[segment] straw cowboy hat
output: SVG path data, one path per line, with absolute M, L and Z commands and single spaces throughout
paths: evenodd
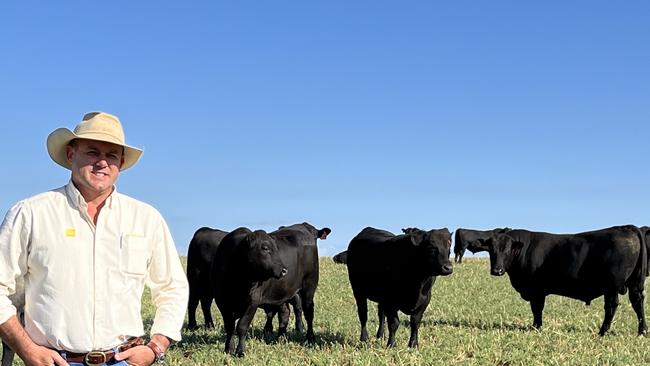
M 119 170 L 125 170 L 131 167 L 138 161 L 142 154 L 143 150 L 125 144 L 124 132 L 121 124 L 119 120 L 116 116 L 102 112 L 90 112 L 85 114 L 82 121 L 75 127 L 74 131 L 64 128 L 59 128 L 48 135 L 47 142 L 48 152 L 51 158 L 58 164 L 70 170 L 72 165 L 67 160 L 66 146 L 74 139 L 86 139 L 107 142 L 118 145 L 123 146 L 124 150 L 124 162 Z

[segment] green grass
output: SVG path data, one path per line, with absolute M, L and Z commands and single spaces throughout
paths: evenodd
M 588 306 L 581 302 L 557 296 L 547 296 L 543 328 L 540 332 L 532 328 L 532 316 L 528 303 L 522 300 L 510 285 L 507 275 L 499 278 L 489 276 L 489 263 L 487 259 L 466 259 L 465 263 L 455 266 L 453 275 L 439 278 L 433 288 L 432 300 L 424 316 L 419 335 L 419 349 L 409 349 L 407 345 L 409 336 L 408 317 L 402 313 L 397 336 L 397 348 L 385 349 L 386 339 L 377 340 L 373 337 L 377 327 L 376 306 L 370 302 L 368 327 L 371 341 L 366 344 L 359 343 L 359 323 L 345 266 L 334 264 L 330 258 L 321 258 L 321 278 L 316 297 L 315 329 L 317 342 L 313 347 L 303 343 L 303 335 L 293 331 L 293 315 L 288 336 L 284 339 L 265 338 L 262 333 L 264 314 L 259 310 L 252 326 L 252 331 L 247 341 L 247 353 L 243 360 L 223 354 L 224 338 L 220 313 L 213 307 L 216 330 L 183 331 L 183 341 L 171 348 L 168 354 L 167 365 L 493 365 L 497 366 L 532 365 L 650 365 L 650 339 L 636 336 L 636 318 L 626 296 L 620 296 L 620 304 L 610 332 L 604 337 L 599 337 L 597 333 L 603 317 L 603 301 L 601 297 Z M 153 316 L 153 309 L 146 295 L 144 305 L 145 318 L 149 323 Z M 203 326 L 203 318 L 197 308 L 198 325 Z

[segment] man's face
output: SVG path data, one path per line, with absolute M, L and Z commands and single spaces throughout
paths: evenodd
M 111 192 L 113 185 L 118 177 L 120 168 L 123 162 L 123 147 L 112 143 L 82 139 L 76 139 L 72 146 L 67 146 L 67 155 L 68 159 L 71 164 L 72 180 L 86 199 L 92 199 L 100 195 Z

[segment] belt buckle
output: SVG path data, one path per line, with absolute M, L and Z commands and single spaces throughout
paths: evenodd
M 87 353 L 84 359 L 85 363 L 90 366 L 102 365 L 108 361 L 107 358 L 106 352 L 102 351 L 92 351 Z M 92 361 L 97 361 L 97 358 L 101 358 L 102 360 L 98 362 L 94 362 Z

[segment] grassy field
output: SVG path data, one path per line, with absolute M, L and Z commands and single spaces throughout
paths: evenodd
M 303 345 L 303 335 L 293 331 L 293 316 L 287 339 L 265 338 L 262 332 L 264 313 L 259 310 L 252 327 L 252 333 L 247 342 L 247 354 L 243 360 L 223 354 L 224 340 L 220 313 L 213 305 L 213 316 L 217 325 L 215 331 L 183 331 L 184 340 L 172 348 L 168 355 L 167 365 L 493 365 L 497 366 L 532 365 L 650 365 L 650 339 L 636 336 L 636 319 L 626 295 L 620 297 L 620 305 L 610 332 L 604 338 L 596 335 L 603 318 L 603 301 L 601 297 L 588 306 L 581 302 L 556 296 L 548 296 L 544 316 L 544 328 L 540 331 L 532 329 L 532 315 L 529 307 L 510 286 L 507 276 L 497 278 L 489 275 L 489 261 L 485 258 L 478 259 L 468 258 L 465 263 L 454 266 L 454 273 L 448 277 L 439 277 L 433 289 L 433 298 L 424 316 L 419 338 L 420 349 L 408 349 L 408 317 L 402 313 L 396 349 L 385 349 L 385 340 L 375 340 L 374 335 L 377 326 L 376 307 L 372 302 L 369 311 L 369 334 L 373 336 L 372 341 L 366 344 L 359 343 L 359 324 L 345 266 L 334 264 L 329 257 L 321 259 L 321 278 L 316 297 L 315 331 L 318 340 L 315 346 Z M 146 295 L 144 304 L 145 318 L 149 323 L 154 313 Z M 202 318 L 198 310 L 197 320 L 202 327 Z

